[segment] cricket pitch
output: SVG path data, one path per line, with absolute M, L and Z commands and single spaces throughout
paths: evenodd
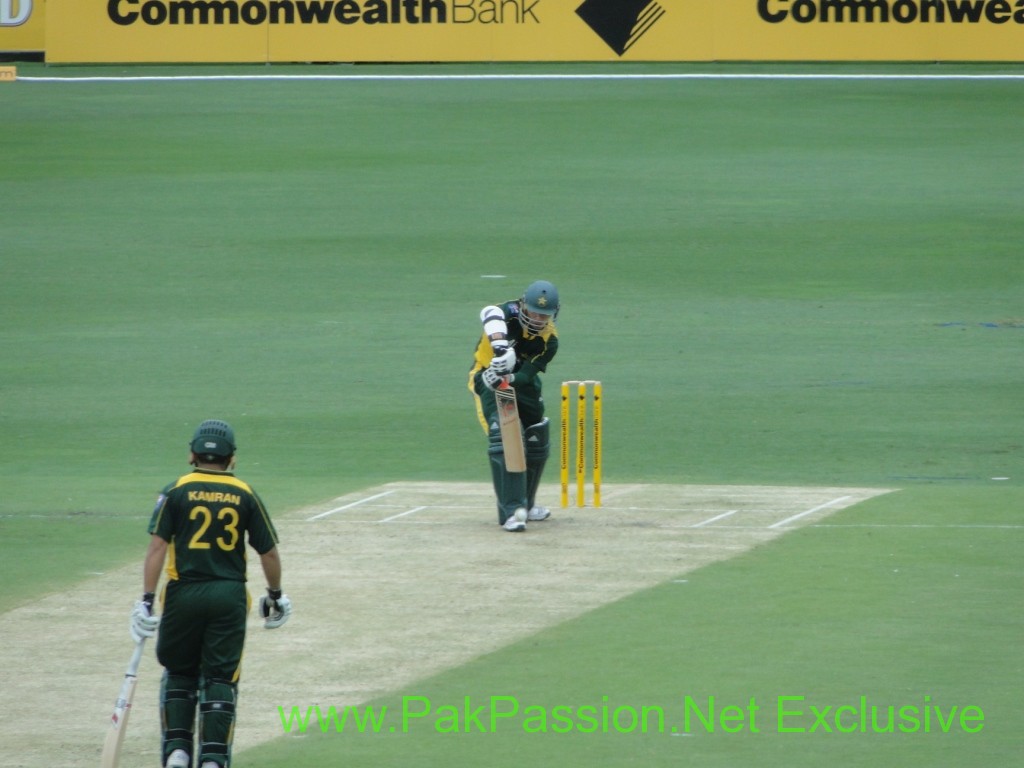
M 875 488 L 731 486 L 605 485 L 602 508 L 553 508 L 550 520 L 529 524 L 526 534 L 509 534 L 499 528 L 491 488 L 484 484 L 398 482 L 364 490 L 311 507 L 274 515 L 281 539 L 285 589 L 294 603 L 294 614 L 285 628 L 266 632 L 252 613 L 241 677 L 235 756 L 283 733 L 277 706 L 324 704 L 338 706 L 362 703 L 500 648 L 634 592 L 741 553 L 803 525 L 812 524 L 838 510 L 889 491 Z M 0 722 L 0 742 L 16 768 L 86 768 L 98 764 L 105 731 L 132 647 L 127 618 L 140 586 L 142 545 L 138 563 L 82 582 L 70 591 L 52 595 L 3 614 L 4 640 L 0 649 L 0 673 L 5 700 L 17 703 Z M 161 671 L 151 643 L 146 649 L 124 746 L 122 765 L 159 765 L 158 691 Z M 250 556 L 250 591 L 257 597 L 264 587 L 256 558 Z M 26 725 L 40 720 L 53 726 L 45 736 Z M 540 496 L 557 500 L 557 487 L 544 487 Z M 513 589 L 529 597 L 509 601 Z

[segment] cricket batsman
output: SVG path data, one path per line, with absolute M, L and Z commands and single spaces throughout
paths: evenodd
M 488 440 L 488 455 L 497 502 L 498 522 L 508 532 L 525 532 L 527 521 L 542 521 L 550 517 L 550 510 L 536 504 L 536 495 L 550 450 L 549 421 L 545 416 L 541 377 L 558 351 L 558 337 L 554 321 L 560 309 L 559 295 L 555 286 L 547 281 L 539 280 L 530 284 L 519 299 L 484 307 L 480 314 L 482 333 L 476 347 L 468 386 L 474 396 L 478 417 Z M 506 467 L 494 391 L 504 380 L 514 389 L 525 443 L 526 472 L 509 472 Z
M 276 530 L 263 504 L 252 488 L 233 474 L 236 448 L 234 430 L 222 420 L 205 420 L 199 425 L 190 444 L 189 462 L 194 468 L 161 491 L 149 525 L 150 541 L 143 567 L 143 595 L 131 612 L 130 631 L 135 641 L 158 634 L 156 656 L 164 671 L 160 694 L 162 733 L 162 764 L 168 768 L 229 768 L 237 702 L 237 691 L 250 600 L 246 585 L 246 543 L 258 554 L 268 590 L 260 600 L 260 611 L 267 629 L 283 626 L 292 612 L 290 599 L 281 592 L 282 571 Z M 154 616 L 155 595 L 161 571 L 166 566 L 168 581 L 162 597 L 163 615 Z

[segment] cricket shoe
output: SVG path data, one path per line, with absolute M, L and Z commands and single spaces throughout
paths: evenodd
M 504 530 L 511 532 L 524 532 L 526 529 L 526 521 L 528 518 L 528 514 L 525 508 L 518 508 L 512 516 L 508 517 L 503 525 Z
M 552 515 L 548 508 L 539 506 L 535 506 L 530 509 L 527 517 L 528 521 L 542 521 L 547 519 Z
M 181 749 L 176 749 L 169 755 L 165 764 L 166 768 L 190 768 L 191 762 L 189 754 L 185 751 Z

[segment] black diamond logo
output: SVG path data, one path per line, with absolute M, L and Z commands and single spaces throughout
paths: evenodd
M 666 12 L 658 3 L 651 0 L 585 0 L 576 10 L 577 15 L 620 56 L 627 52 Z

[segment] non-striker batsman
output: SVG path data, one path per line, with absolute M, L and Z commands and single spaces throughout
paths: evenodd
M 541 376 L 558 351 L 558 336 L 554 321 L 560 309 L 559 292 L 551 282 L 540 280 L 530 284 L 520 298 L 484 307 L 480 314 L 482 333 L 478 341 L 470 374 L 469 387 L 475 398 L 478 416 L 488 440 L 488 456 L 497 503 L 498 521 L 506 531 L 520 532 L 525 530 L 527 521 L 542 521 L 550 516 L 550 510 L 536 504 L 536 495 L 550 450 L 549 421 L 545 415 Z M 525 445 L 526 472 L 509 472 L 506 467 L 494 390 L 507 380 L 515 392 Z
M 165 670 L 161 684 L 162 764 L 169 768 L 226 768 L 230 765 L 240 667 L 250 600 L 246 587 L 246 543 L 258 553 L 268 589 L 260 601 L 261 615 L 268 630 L 283 625 L 291 613 L 291 601 L 281 591 L 282 573 L 277 534 L 263 503 L 250 486 L 233 474 L 236 448 L 234 431 L 226 422 L 208 419 L 199 425 L 190 444 L 189 462 L 194 468 L 161 491 L 149 525 L 150 541 L 143 567 L 143 595 L 131 613 L 130 628 L 134 640 L 155 635 L 159 627 L 156 657 Z M 169 579 L 162 600 L 163 616 L 154 616 L 155 591 L 164 565 Z

